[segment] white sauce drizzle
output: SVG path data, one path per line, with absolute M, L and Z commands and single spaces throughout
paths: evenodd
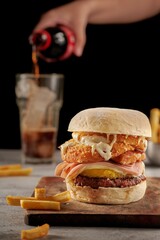
M 62 155 L 65 155 L 68 147 L 70 146 L 74 146 L 76 144 L 74 142 L 66 141 L 66 142 L 61 145 L 60 144 L 60 149 L 62 153 Z
M 144 151 L 146 151 L 147 147 L 147 145 L 148 141 L 144 138 L 146 137 L 139 137 L 138 141 L 138 145 L 139 145 L 141 141 L 142 141 L 142 142 L 144 145 Z
M 96 134 L 89 136 L 82 136 L 79 140 L 79 136 L 78 133 L 73 133 L 72 136 L 75 141 L 85 145 L 87 146 L 91 146 L 92 148 L 92 154 L 93 156 L 95 149 L 107 162 L 111 157 L 111 152 L 113 145 L 116 141 L 117 139 L 117 135 L 112 135 L 114 136 L 112 141 L 110 144 L 109 139 L 109 135 L 107 135 L 107 138 L 100 136 L 96 135 Z

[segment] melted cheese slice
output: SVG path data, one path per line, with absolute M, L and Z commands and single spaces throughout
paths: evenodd
M 108 178 L 110 179 L 121 178 L 125 176 L 126 175 L 115 171 L 111 169 L 87 169 L 89 170 L 85 170 L 80 174 L 83 176 L 91 177 L 102 178 Z

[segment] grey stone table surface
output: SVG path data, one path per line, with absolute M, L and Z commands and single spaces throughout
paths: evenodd
M 57 163 L 42 165 L 41 164 L 33 166 L 33 172 L 30 176 L 8 177 L 1 177 L 0 180 L 0 240 L 6 239 L 11 240 L 20 240 L 20 233 L 22 229 L 30 229 L 34 227 L 24 224 L 24 211 L 20 207 L 12 206 L 7 205 L 6 200 L 6 195 L 19 195 L 30 196 L 41 177 L 46 176 L 53 176 L 55 166 L 60 160 L 60 154 L 57 150 L 56 155 Z M 49 231 L 49 235 L 42 239 L 49 240 L 53 239 L 66 240 L 101 240 L 105 239 L 114 240 L 124 240 L 128 239 L 133 240 L 151 240 L 149 239 L 160 240 L 160 229 L 154 228 L 133 228 L 111 227 L 88 227 L 52 226 Z M 8 150 L 0 149 L 0 165 L 7 164 L 16 163 L 20 163 L 20 150 Z M 160 177 L 160 167 L 153 167 L 148 164 L 146 167 L 146 176 Z M 27 164 L 27 167 L 33 165 Z

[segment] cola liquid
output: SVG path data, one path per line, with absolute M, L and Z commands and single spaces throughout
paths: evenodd
M 24 153 L 26 157 L 36 158 L 40 158 L 44 159 L 44 162 L 47 162 L 47 159 L 52 162 L 52 157 L 54 154 L 56 143 L 56 137 L 57 133 L 56 129 L 52 128 L 48 128 L 50 129 L 27 129 L 22 131 L 22 140 L 23 146 L 22 146 Z
M 55 27 L 50 27 L 36 32 L 31 35 L 30 40 L 30 44 L 32 44 L 32 60 L 34 64 L 38 61 L 35 57 L 36 56 L 40 57 L 42 59 L 47 62 L 54 62 L 59 60 L 63 60 L 69 57 L 73 54 L 73 50 L 75 43 L 75 38 L 73 33 L 71 30 L 64 26 L 59 26 Z

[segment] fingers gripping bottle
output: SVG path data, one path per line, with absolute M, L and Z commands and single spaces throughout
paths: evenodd
M 29 40 L 32 45 L 35 50 L 36 48 L 37 55 L 45 61 L 48 62 L 54 62 L 59 60 L 63 60 L 68 58 L 73 54 L 73 50 L 75 43 L 75 37 L 73 33 L 70 29 L 65 26 L 61 26 L 51 27 L 47 28 L 33 33 Z

